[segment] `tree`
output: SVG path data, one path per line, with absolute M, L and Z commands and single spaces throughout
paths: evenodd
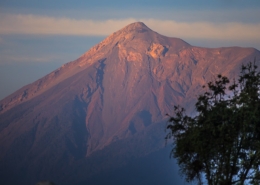
M 205 93 L 199 96 L 195 105 L 197 113 L 196 116 L 188 116 L 183 108 L 179 106 L 174 106 L 174 115 L 170 116 L 167 128 L 170 132 L 167 134 L 166 139 L 173 139 L 173 148 L 171 152 L 171 156 L 177 159 L 177 162 L 180 168 L 180 172 L 185 176 L 186 181 L 190 182 L 195 180 L 202 185 L 204 180 L 209 185 L 230 185 L 234 184 L 238 185 L 249 184 L 260 184 L 260 94 L 259 90 L 260 84 L 260 75 L 254 62 L 242 66 L 238 82 L 234 80 L 231 84 L 228 78 L 219 74 L 214 82 L 209 82 L 206 87 Z

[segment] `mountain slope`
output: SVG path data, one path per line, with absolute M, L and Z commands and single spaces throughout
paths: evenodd
M 260 57 L 260 52 L 256 49 L 235 47 L 210 49 L 192 46 L 180 39 L 165 37 L 153 31 L 142 23 L 138 22 L 129 25 L 111 35 L 88 51 L 76 60 L 66 64 L 55 71 L 31 84 L 26 86 L 0 101 L 0 169 L 6 173 L 5 183 L 14 184 L 16 179 L 7 177 L 14 176 L 29 184 L 42 179 L 51 179 L 62 184 L 86 182 L 95 176 L 113 170 L 117 171 L 120 167 L 127 166 L 131 162 L 160 151 L 164 148 L 165 113 L 170 113 L 174 104 L 180 104 L 185 106 L 190 112 L 194 111 L 193 103 L 196 99 L 196 95 L 202 91 L 201 86 L 213 79 L 214 75 L 221 73 L 231 78 L 237 75 L 241 64 Z M 14 180 L 13 183 L 8 182 Z

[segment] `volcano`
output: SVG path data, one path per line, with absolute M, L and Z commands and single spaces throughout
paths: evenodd
M 39 181 L 46 180 L 54 181 L 58 185 L 108 184 L 121 185 L 134 184 L 138 185 L 151 184 L 183 184 L 183 180 L 179 177 L 178 170 L 173 161 L 169 159 L 169 150 L 164 141 L 167 118 L 164 114 L 172 112 L 173 106 L 179 104 L 186 108 L 189 113 L 194 112 L 194 103 L 198 95 L 203 91 L 202 86 L 213 79 L 218 74 L 223 74 L 231 79 L 237 77 L 242 63 L 246 63 L 260 58 L 260 51 L 253 48 L 227 47 L 223 48 L 205 48 L 193 46 L 178 38 L 170 38 L 156 33 L 140 22 L 135 22 L 114 33 L 82 55 L 76 60 L 68 63 L 37 81 L 22 88 L 0 101 L 0 167 L 1 173 L 0 184 L 10 185 L 17 184 L 25 184 L 32 185 Z

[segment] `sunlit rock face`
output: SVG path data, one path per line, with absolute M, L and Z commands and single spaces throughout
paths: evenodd
M 181 104 L 190 112 L 194 112 L 194 103 L 198 94 L 202 92 L 202 85 L 214 79 L 215 75 L 220 73 L 231 78 L 236 77 L 242 64 L 260 58 L 260 52 L 256 49 L 235 47 L 210 49 L 192 46 L 181 39 L 163 36 L 153 31 L 142 23 L 138 22 L 129 25 L 114 33 L 82 55 L 76 60 L 68 63 L 44 77 L 22 88 L 0 101 L 0 168 L 3 173 L 0 184 L 14 184 L 20 182 L 35 184 L 42 179 L 51 179 L 57 184 L 105 184 L 125 184 L 125 180 L 132 184 L 151 184 L 156 181 L 160 184 L 172 184 L 172 177 L 177 178 L 179 172 L 169 173 L 169 154 L 164 141 L 166 120 L 165 113 L 171 113 L 174 105 Z M 136 176 L 141 175 L 140 180 L 133 181 L 133 174 Z

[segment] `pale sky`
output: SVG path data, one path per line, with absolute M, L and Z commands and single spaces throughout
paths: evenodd
M 0 0 L 0 100 L 25 85 L 34 81 L 54 70 L 63 64 L 76 59 L 86 51 L 112 33 L 133 22 L 140 21 L 144 22 L 148 27 L 161 34 L 171 37 L 178 37 L 195 46 L 210 47 L 225 47 L 230 46 L 253 47 L 260 50 L 260 0 L 139 0 L 132 0 L 128 1 L 118 0 L 97 0 L 93 1 L 79 0 L 46 0 L 42 1 L 28 0 Z

